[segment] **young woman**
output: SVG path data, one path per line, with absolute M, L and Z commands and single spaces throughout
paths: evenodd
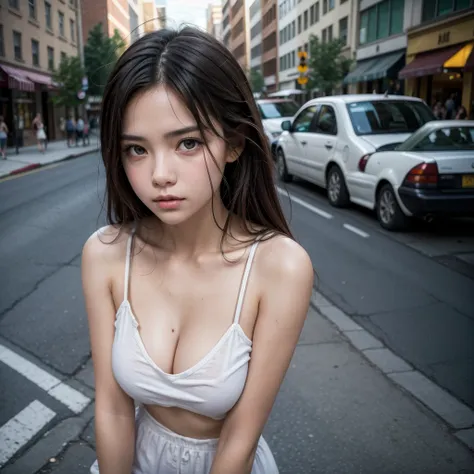
M 312 289 L 313 269 L 307 253 L 294 241 L 280 207 L 273 180 L 273 165 L 259 116 L 246 76 L 232 55 L 216 39 L 190 27 L 180 31 L 160 30 L 135 41 L 118 61 L 105 90 L 101 123 L 101 148 L 106 171 L 107 213 L 111 225 L 93 234 L 84 246 L 82 276 L 89 324 L 96 385 L 95 424 L 99 474 L 278 474 L 278 469 L 269 448 L 261 435 L 288 367 L 305 320 Z
M 38 113 L 32 123 L 33 123 L 33 127 L 36 133 L 36 134 L 38 149 L 41 153 L 44 153 L 46 149 L 46 144 L 47 138 L 43 121 L 42 120 L 41 115 Z

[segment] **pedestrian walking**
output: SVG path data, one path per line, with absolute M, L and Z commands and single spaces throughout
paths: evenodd
M 2 158 L 2 159 L 6 159 L 6 154 L 7 142 L 8 134 L 9 130 L 4 120 L 4 116 L 0 116 L 0 151 Z
M 67 143 L 68 147 L 71 147 L 76 141 L 75 135 L 76 131 L 76 126 L 74 118 L 70 116 L 66 123 L 66 127 Z
M 75 131 L 76 135 L 76 146 L 78 146 L 79 139 L 83 141 L 83 146 L 85 146 L 84 137 L 84 120 L 80 116 L 76 123 L 76 127 Z
M 90 128 L 88 120 L 87 119 L 84 123 L 83 136 L 83 140 L 84 146 L 89 145 L 90 145 L 90 137 L 89 139 Z
M 307 313 L 313 282 L 313 269 L 307 253 L 294 241 L 276 193 L 271 155 L 248 80 L 235 58 L 218 40 L 200 30 L 188 27 L 175 31 L 163 29 L 141 37 L 129 47 L 116 64 L 103 96 L 101 124 L 101 148 L 105 167 L 109 225 L 93 234 L 83 248 L 82 278 L 89 323 L 96 389 L 95 420 L 98 462 L 90 470 L 102 474 L 251 474 L 278 474 L 271 450 L 261 435 L 297 343 Z
M 45 153 L 46 149 L 47 136 L 46 133 L 44 124 L 42 120 L 41 114 L 38 113 L 32 123 L 33 125 L 33 129 L 35 130 L 36 134 L 38 149 L 41 153 Z

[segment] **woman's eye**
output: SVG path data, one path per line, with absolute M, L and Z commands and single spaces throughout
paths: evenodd
M 186 139 L 181 141 L 178 148 L 179 148 L 183 151 L 193 151 L 197 149 L 201 143 L 198 140 L 194 139 Z
M 125 154 L 126 154 L 133 157 L 140 156 L 144 155 L 146 152 L 144 148 L 140 146 L 136 145 L 130 145 L 126 147 L 125 148 Z

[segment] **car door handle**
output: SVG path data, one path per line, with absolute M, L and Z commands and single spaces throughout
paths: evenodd
M 333 145 L 331 144 L 325 144 L 326 149 L 330 150 L 331 149 L 333 148 Z
M 301 145 L 305 146 L 307 143 L 306 141 L 301 141 L 301 143 L 300 141 Z

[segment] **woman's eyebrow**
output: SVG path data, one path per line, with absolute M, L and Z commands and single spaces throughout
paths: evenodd
M 198 125 L 186 127 L 170 131 L 165 134 L 165 138 L 170 138 L 198 131 L 200 131 Z M 121 134 L 121 140 L 142 141 L 147 140 L 143 137 L 138 135 L 128 134 Z

